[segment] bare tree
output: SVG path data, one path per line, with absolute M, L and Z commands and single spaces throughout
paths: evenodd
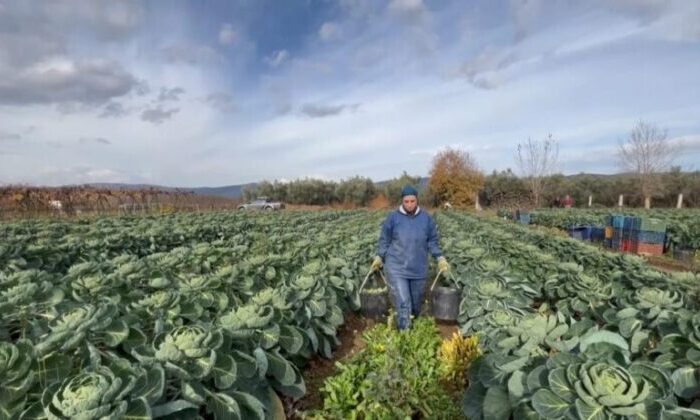
M 679 151 L 679 146 L 671 143 L 667 138 L 667 129 L 663 130 L 652 124 L 640 120 L 630 133 L 627 140 L 619 143 L 618 155 L 621 166 L 626 170 L 634 173 L 637 177 L 639 190 L 644 198 L 646 208 L 650 208 L 651 198 L 660 188 L 660 181 L 659 174 L 668 169 Z
M 518 144 L 516 158 L 516 162 L 527 182 L 530 189 L 535 206 L 539 206 L 542 193 L 544 178 L 550 175 L 555 171 L 558 162 L 559 148 L 558 143 L 550 133 L 546 138 L 540 141 L 534 141 L 528 137 L 527 142 Z

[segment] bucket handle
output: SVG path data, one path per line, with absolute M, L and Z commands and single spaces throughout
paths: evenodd
M 448 279 L 452 280 L 452 281 L 457 288 L 458 284 L 451 271 L 447 270 L 439 270 L 430 288 L 431 293 L 432 292 L 441 274 L 448 273 L 449 275 Z
M 360 294 L 365 286 L 370 276 L 376 271 L 371 269 L 366 276 L 363 281 L 358 291 L 358 294 Z M 385 278 L 382 271 L 380 270 L 375 270 L 379 273 L 380 277 L 384 283 L 384 284 L 388 286 Z

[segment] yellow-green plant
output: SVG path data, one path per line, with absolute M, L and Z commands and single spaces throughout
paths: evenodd
M 440 372 L 441 378 L 448 389 L 457 391 L 465 389 L 467 382 L 468 371 L 473 361 L 482 355 L 482 350 L 479 346 L 479 340 L 478 336 L 465 337 L 456 331 L 451 338 L 443 341 L 439 349 L 438 354 L 440 365 Z

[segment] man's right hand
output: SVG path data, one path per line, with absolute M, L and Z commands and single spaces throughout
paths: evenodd
M 377 271 L 382 269 L 383 263 L 382 258 L 379 256 L 375 256 L 374 260 L 372 262 L 371 267 L 371 271 Z

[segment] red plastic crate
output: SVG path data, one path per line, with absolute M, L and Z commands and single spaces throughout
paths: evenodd
M 628 239 L 623 239 L 621 245 L 621 251 L 624 252 L 636 253 L 638 248 L 638 245 L 636 241 Z
M 662 244 L 640 243 L 638 242 L 637 253 L 643 255 L 663 255 L 664 245 Z

